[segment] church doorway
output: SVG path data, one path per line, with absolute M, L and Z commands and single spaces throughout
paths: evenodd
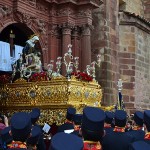
M 11 67 L 12 65 L 10 61 L 9 62 L 10 58 L 15 58 L 15 60 L 19 59 L 20 53 L 22 53 L 22 50 L 25 45 L 26 45 L 26 41 L 29 40 L 29 39 L 34 33 L 31 29 L 24 24 L 22 23 L 14 23 L 9 25 L 2 30 L 0 34 L 0 43 L 1 41 L 0 48 L 0 56 L 1 62 L 0 71 L 11 71 L 12 68 Z M 42 52 L 41 47 L 39 42 L 37 42 L 35 46 L 38 51 L 41 52 L 41 62 L 42 60 Z M 4 47 L 6 48 L 5 49 L 7 50 L 4 50 Z M 3 47 L 2 48 L 3 43 L 4 45 Z
M 4 28 L 0 34 L 0 41 L 7 42 L 9 43 L 10 41 L 10 35 L 12 30 L 12 34 L 14 34 L 13 42 L 15 45 L 19 45 L 24 47 L 25 45 L 25 43 L 29 38 L 33 33 L 34 35 L 33 31 L 24 24 L 20 23 L 16 23 L 9 25 L 5 28 Z

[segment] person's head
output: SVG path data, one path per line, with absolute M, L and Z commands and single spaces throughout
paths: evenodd
M 81 125 L 82 121 L 82 116 L 84 115 L 80 114 L 75 114 L 73 118 L 73 121 L 75 125 Z
M 37 147 L 36 146 L 42 133 L 40 127 L 36 126 L 33 126 L 31 131 L 31 135 L 27 140 L 27 146 L 31 147 L 30 146 L 32 147 L 33 146 Z
M 132 126 L 132 121 L 130 120 L 128 120 L 126 126 L 127 129 L 130 129 Z
M 34 44 L 38 42 L 39 41 L 39 37 L 35 35 L 35 36 L 32 37 L 31 40 Z
M 138 111 L 137 110 L 134 114 L 133 120 L 134 120 L 135 125 L 142 127 L 143 126 L 143 122 L 144 114 L 142 112 Z
M 104 125 L 105 115 L 104 111 L 99 108 L 93 107 L 85 107 L 83 110 L 83 115 L 81 128 L 82 132 L 82 137 L 83 135 L 84 140 L 99 141 L 101 140 L 104 134 Z
M 116 110 L 115 113 L 115 118 L 114 116 L 115 120 L 115 126 L 121 127 L 125 127 L 126 125 L 127 113 L 123 110 Z
M 2 143 L 10 144 L 12 141 L 12 137 L 10 133 L 11 127 L 10 126 L 5 128 L 1 131 L 1 135 Z
M 66 119 L 70 121 L 72 121 L 74 116 L 76 112 L 76 109 L 72 107 L 68 107 L 70 108 L 67 108 Z
M 4 117 L 1 113 L 0 116 L 0 123 L 4 123 Z
M 129 150 L 149 150 L 150 149 L 150 145 L 143 141 L 135 141 L 137 142 L 133 142 L 131 145 L 130 143 Z
M 31 121 L 33 125 L 37 122 L 40 116 L 40 109 L 38 108 L 33 108 L 31 112 L 30 113 Z
M 33 37 L 26 41 L 26 44 L 27 42 L 30 46 L 31 47 L 33 48 L 38 41 L 39 41 L 39 37 L 35 35 Z
M 32 123 L 31 125 L 31 119 L 29 114 L 25 112 L 17 112 L 19 113 L 15 113 L 11 118 L 11 131 L 12 137 L 14 141 L 18 141 L 25 142 L 30 135 Z
M 64 133 L 65 132 L 61 132 L 56 134 L 52 137 L 51 141 L 51 145 L 49 150 L 83 150 L 83 140 L 79 137 L 76 136 L 76 135 Z
M 150 110 L 145 110 L 144 113 L 144 123 L 146 126 L 147 131 L 150 132 Z
M 114 113 L 110 112 L 111 111 L 107 111 L 105 112 L 106 118 L 105 119 L 105 123 L 110 124 L 112 124 L 112 122 L 114 118 Z

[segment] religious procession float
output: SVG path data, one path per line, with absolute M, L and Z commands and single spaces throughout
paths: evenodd
M 41 114 L 40 123 L 42 124 L 46 122 L 51 123 L 55 122 L 59 125 L 64 121 L 67 108 L 71 106 L 76 108 L 78 113 L 82 113 L 83 108 L 86 106 L 90 106 L 101 107 L 102 91 L 101 87 L 95 79 L 95 65 L 100 66 L 101 60 L 101 55 L 97 55 L 97 61 L 92 62 L 91 65 L 87 65 L 85 72 L 81 72 L 78 70 L 79 62 L 79 57 L 72 57 L 72 45 L 68 44 L 68 52 L 64 54 L 64 57 L 58 57 L 56 63 L 52 59 L 44 71 L 41 68 L 42 64 L 39 52 L 32 52 L 25 55 L 21 54 L 19 59 L 12 65 L 13 70 L 11 76 L 6 74 L 0 76 L 0 109 L 2 113 L 11 115 L 15 112 L 20 111 L 31 111 L 32 108 L 37 107 L 41 109 Z M 65 66 L 66 73 L 65 77 L 61 75 L 61 69 L 63 65 Z M 54 63 L 55 63 L 56 69 L 54 69 Z M 112 106 L 107 109 L 112 109 Z

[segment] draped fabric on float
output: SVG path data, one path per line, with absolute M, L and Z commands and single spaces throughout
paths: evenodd
M 12 71 L 12 67 L 11 64 L 13 64 L 18 58 L 19 60 L 19 55 L 20 57 L 19 53 L 23 53 L 22 52 L 23 47 L 21 46 L 15 45 L 15 51 L 13 59 L 10 55 L 10 44 L 6 42 L 0 41 L 0 71 Z
M 23 47 L 18 45 L 15 45 L 15 60 L 18 60 L 20 56 L 20 53 L 22 53 Z
M 5 42 L 0 41 L 0 70 L 3 71 L 11 71 L 12 70 L 11 66 L 10 51 L 10 44 Z

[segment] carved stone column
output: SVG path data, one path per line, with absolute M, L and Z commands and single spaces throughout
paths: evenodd
M 64 56 L 64 55 L 68 50 L 68 44 L 71 44 L 71 28 L 68 24 L 67 26 L 63 26 L 62 31 L 62 56 Z
M 68 44 L 71 44 L 71 26 L 70 25 L 66 25 L 62 27 L 62 58 L 64 55 L 68 50 Z M 63 65 L 62 67 L 62 75 L 65 75 L 66 73 L 66 69 Z
M 82 27 L 82 33 L 81 48 L 81 57 L 82 63 L 81 61 L 82 65 L 81 63 L 82 68 L 81 66 L 82 71 L 86 69 L 86 65 L 90 65 L 91 63 L 91 27 L 87 25 L 86 25 Z
M 52 60 L 54 60 L 56 62 L 58 55 L 59 51 L 58 53 L 58 34 L 59 36 L 58 30 L 59 30 L 57 26 L 58 25 L 51 25 L 49 31 L 49 54 L 48 52 L 49 56 L 49 61 Z
M 81 68 L 81 48 L 80 35 L 80 31 L 78 27 L 75 27 L 72 31 L 72 46 L 73 44 L 72 49 L 72 55 L 75 57 L 79 57 L 79 63 L 80 61 L 79 66 L 79 71 Z

